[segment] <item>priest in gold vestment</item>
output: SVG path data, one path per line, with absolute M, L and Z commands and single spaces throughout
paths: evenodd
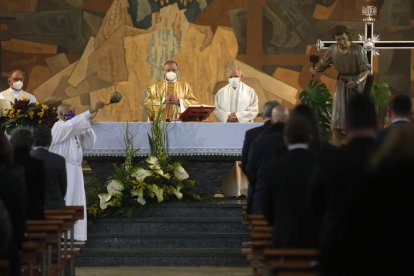
M 158 80 L 147 89 L 147 96 L 144 103 L 148 117 L 151 119 L 153 112 L 157 113 L 161 104 L 165 104 L 165 120 L 175 120 L 179 118 L 180 114 L 184 112 L 189 105 L 198 104 L 197 100 L 192 92 L 191 86 L 185 81 L 178 80 L 178 66 L 177 62 L 170 60 L 165 63 L 163 67 L 164 75 L 164 80 Z

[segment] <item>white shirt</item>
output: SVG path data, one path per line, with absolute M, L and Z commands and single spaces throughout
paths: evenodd
M 7 102 L 3 103 L 3 108 L 6 109 L 10 109 L 11 107 L 10 102 L 14 102 L 15 99 L 19 99 L 22 97 L 26 97 L 29 99 L 30 103 L 35 103 L 37 100 L 35 96 L 23 90 L 17 91 L 11 88 L 8 88 L 8 89 L 1 92 L 0 93 L 0 100 L 4 100 Z

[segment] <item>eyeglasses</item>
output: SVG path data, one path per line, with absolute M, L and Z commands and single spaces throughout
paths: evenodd
M 13 81 L 17 82 L 18 81 L 22 81 L 25 79 L 23 78 L 13 78 Z

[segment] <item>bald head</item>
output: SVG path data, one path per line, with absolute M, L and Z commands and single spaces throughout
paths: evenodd
M 271 120 L 272 124 L 279 123 L 279 122 L 284 123 L 286 123 L 289 117 L 289 110 L 283 105 L 280 104 L 278 105 L 272 109 L 272 115 Z

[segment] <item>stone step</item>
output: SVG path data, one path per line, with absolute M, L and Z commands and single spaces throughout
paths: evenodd
M 241 254 L 240 248 L 224 248 L 220 249 L 214 248 L 137 248 L 115 249 L 110 248 L 102 249 L 92 249 L 84 248 L 76 259 L 75 266 L 248 266 L 249 264 L 244 255 Z
M 242 222 L 241 218 L 206 218 L 166 217 L 161 217 L 157 218 L 106 218 L 96 219 L 92 225 L 88 229 L 88 233 L 112 233 L 115 237 L 117 233 L 161 233 L 178 232 L 185 233 L 206 232 L 241 233 L 247 233 L 247 228 Z
M 202 248 L 206 247 L 217 248 L 240 248 L 242 243 L 249 240 L 250 234 L 248 233 L 186 233 L 180 232 L 176 233 L 170 232 L 171 233 L 145 233 L 141 234 L 133 233 L 92 233 L 88 235 L 88 240 L 85 246 L 88 248 L 163 248 L 176 248 L 180 247 L 191 248 Z
M 245 204 L 245 201 L 239 200 L 238 201 L 222 202 L 212 202 L 204 203 L 206 202 L 191 203 L 181 202 L 165 203 L 148 206 L 141 208 L 137 205 L 137 209 L 132 216 L 139 218 L 171 217 L 205 217 L 240 218 L 242 217 L 242 208 Z

